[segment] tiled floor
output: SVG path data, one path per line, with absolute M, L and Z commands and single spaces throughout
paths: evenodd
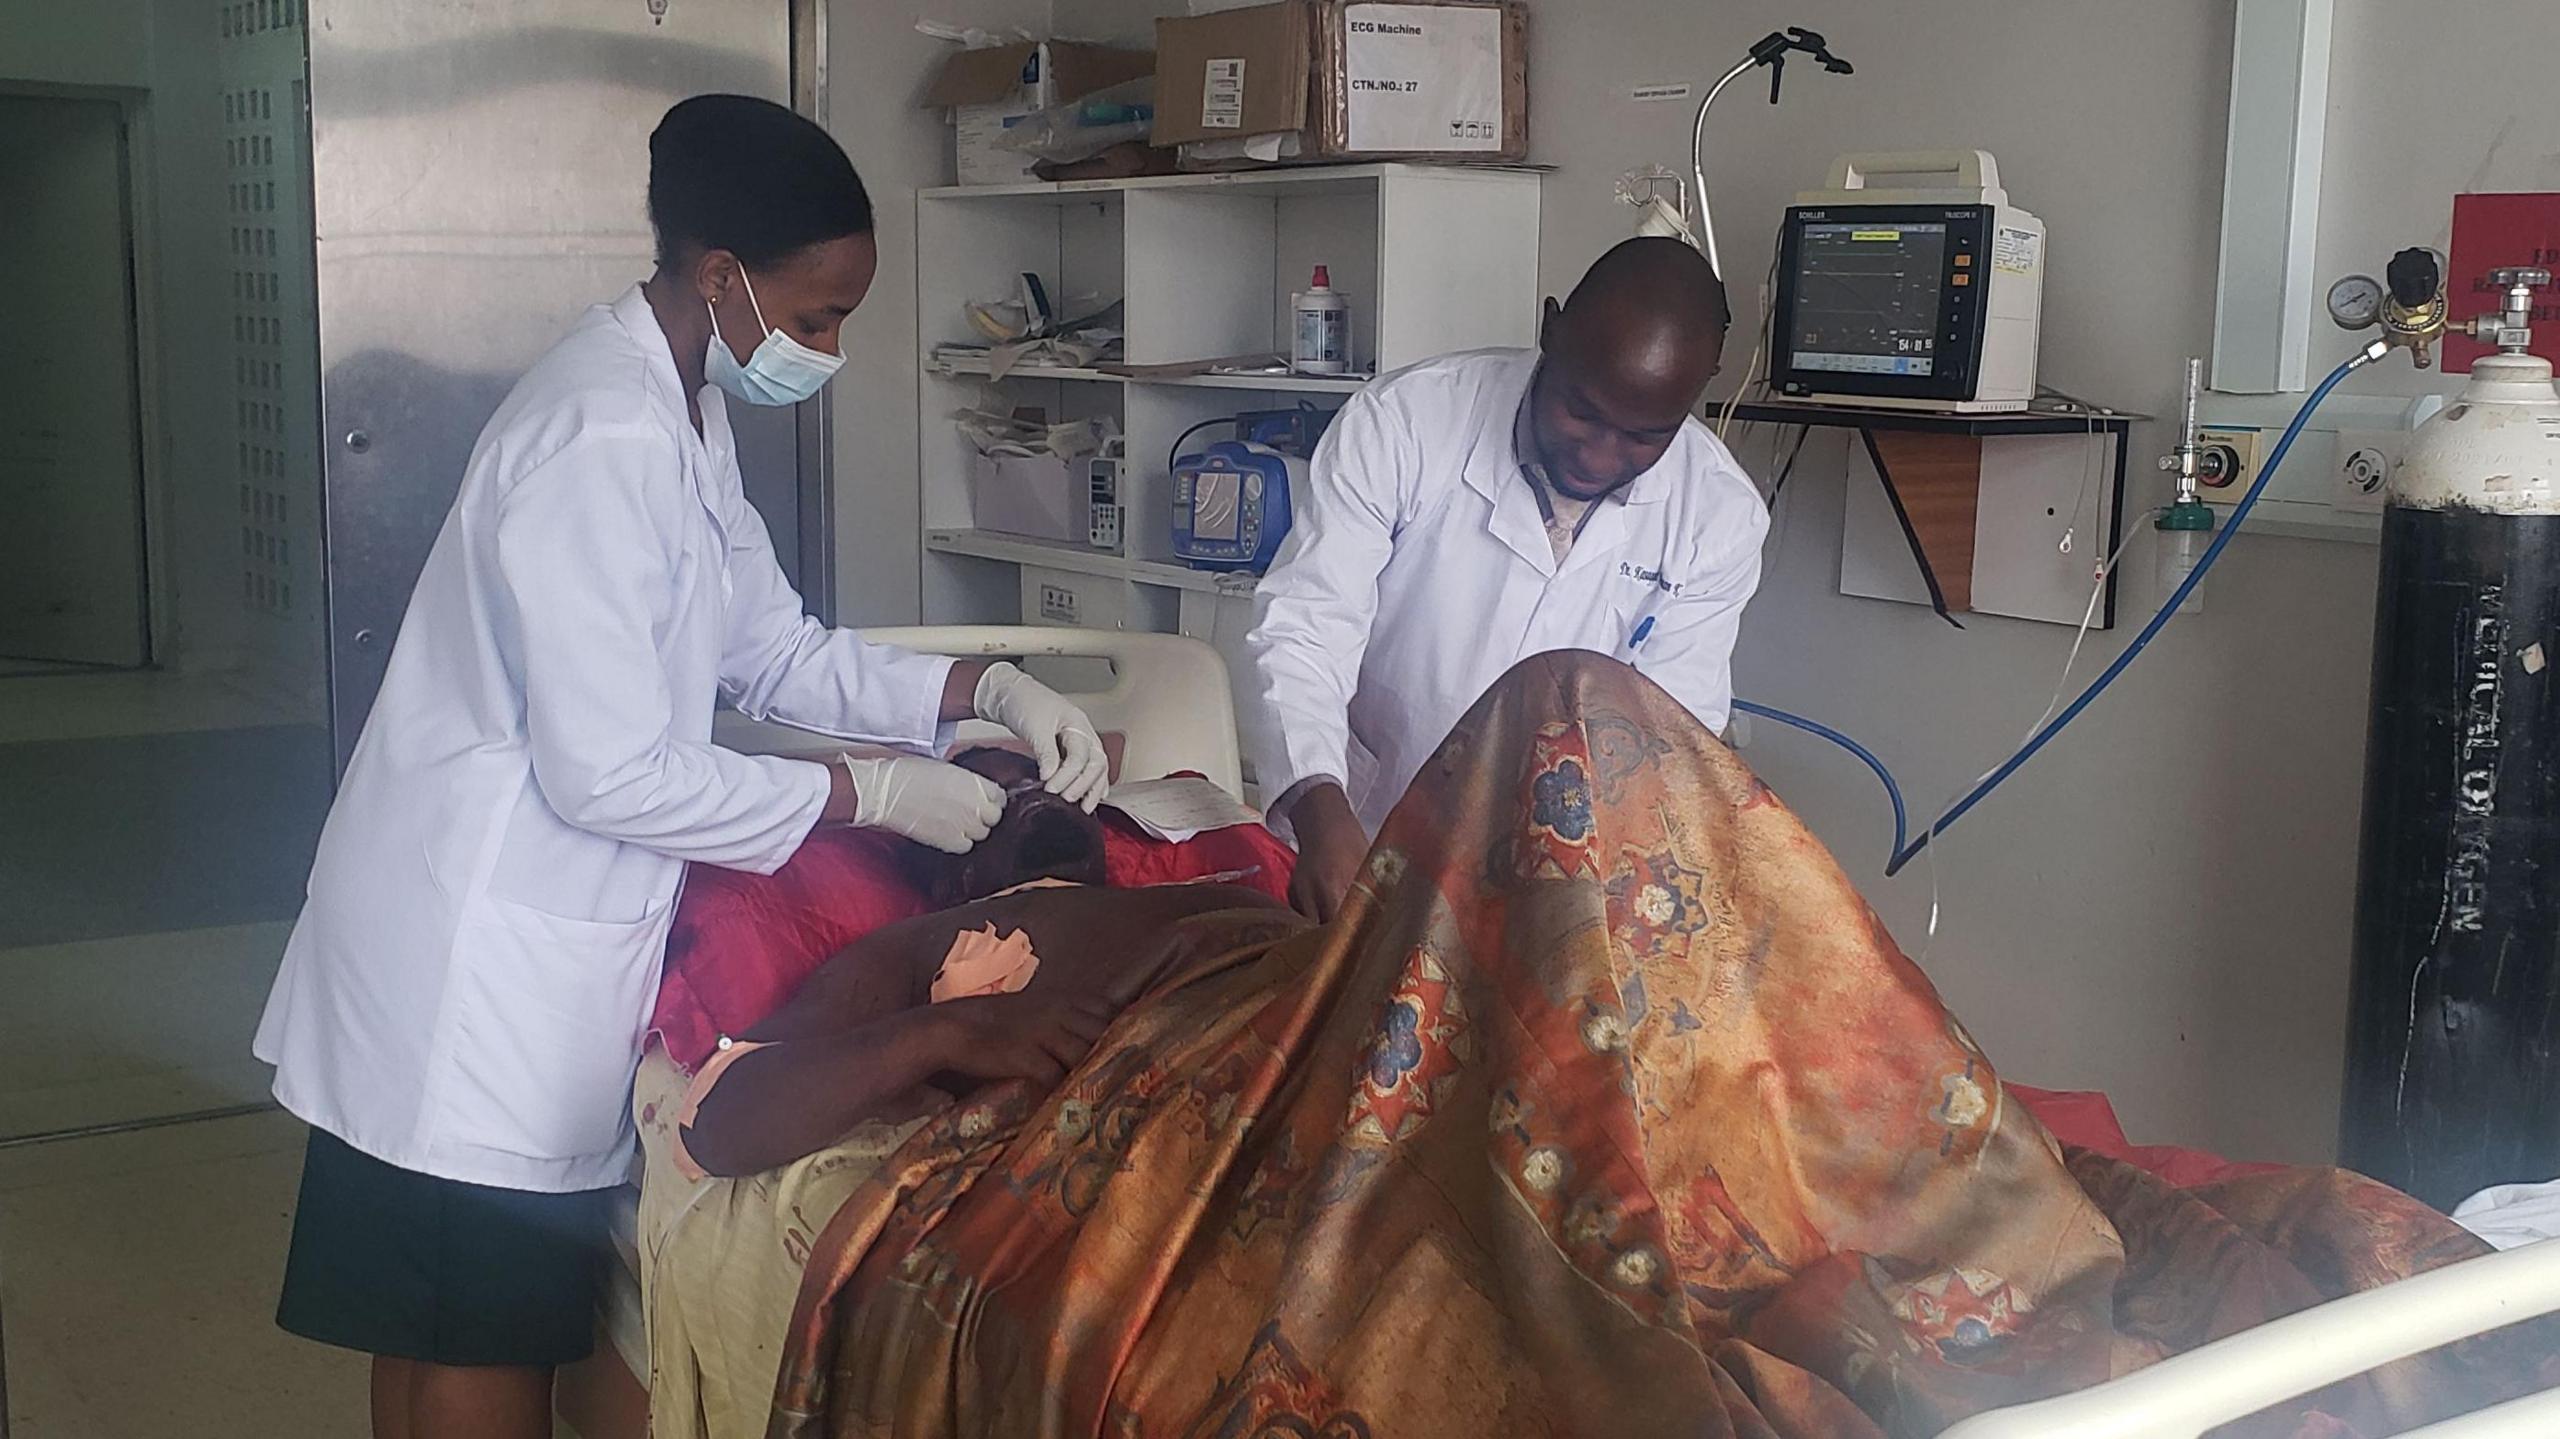
M 0 1146 L 0 1337 L 5 1337 L 7 1439 L 357 1439 L 367 1433 L 366 1359 L 287 1337 L 271 1321 L 306 1135 L 300 1122 L 272 1111 L 110 1135 Z M 37 807 L 38 860 L 102 839 L 119 867 L 71 865 L 75 877 L 112 872 L 126 888 L 40 879 L 31 897 L 73 917 L 0 948 L 0 1140 L 263 1101 L 269 1077 L 247 1048 L 287 934 L 318 809 L 306 804 L 288 825 L 239 796 L 202 795 L 139 764 L 109 765 Z M 0 753 L 132 739 L 136 755 L 166 737 L 289 727 L 320 734 L 317 699 L 278 702 L 225 681 L 138 673 L 0 677 Z M 293 884 L 243 909 L 246 881 L 229 877 L 249 839 L 202 836 L 189 822 L 208 811 L 245 819 L 255 842 L 292 859 Z M 164 814 L 136 801 L 135 790 L 165 797 Z M 29 772 L 66 790 L 60 767 Z M 325 772 L 326 736 L 308 749 Z
M 11 1439 L 322 1439 L 366 1433 L 366 1365 L 362 1358 L 295 1340 L 273 1327 L 271 1316 L 300 1165 L 304 1128 L 287 1115 L 267 1114 L 0 1151 L 0 1324 L 5 1324 Z
M 294 725 L 0 744 L 0 945 L 25 946 L 293 917 L 299 907 L 331 792 L 330 740 L 321 725 Z
M 305 1133 L 297 1121 L 273 1112 L 120 1134 L 0 1148 L 0 1301 L 11 1439 L 325 1439 L 366 1433 L 365 1360 L 286 1337 L 271 1322 Z M 167 929 L 144 906 L 91 895 L 100 912 L 77 932 L 110 937 L 0 949 L 0 1138 L 261 1100 L 267 1076 L 246 1049 L 288 925 L 204 917 Z M 0 748 L 318 721 L 316 706 L 275 704 L 222 681 L 139 673 L 0 678 Z M 129 869 L 139 883 L 166 872 L 169 825 L 128 825 Z M 79 813 L 105 816 L 119 795 L 104 795 Z M 68 814 L 58 838 L 81 839 Z
M 297 687 L 246 682 L 233 676 L 184 674 L 165 671 L 119 671 L 0 676 L 0 743 L 37 742 L 289 724 L 325 724 L 325 711 L 316 683 Z
M 258 1101 L 266 1095 L 267 1071 L 249 1054 L 249 1043 L 289 928 L 285 922 L 269 922 L 0 950 L 0 1138 Z

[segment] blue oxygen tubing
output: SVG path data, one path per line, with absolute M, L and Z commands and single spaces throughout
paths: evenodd
M 2131 665 L 2206 576 L 2259 499 L 2314 411 L 2350 373 L 2380 357 L 2382 346 L 2378 343 L 2338 366 L 2314 388 L 2271 451 L 2267 461 L 2184 581 L 2165 599 L 2153 617 L 2116 658 L 2077 697 L 1950 806 L 1916 839 L 1909 836 L 1904 798 L 1894 777 L 1875 755 L 1844 734 L 1813 721 L 1752 702 L 1735 700 L 1735 708 L 1818 736 L 1845 749 L 1875 773 L 1885 787 L 1894 811 L 1894 847 L 1884 875 L 1892 877 L 1928 847 L 1934 836 L 1952 826 L 2037 753 L 2077 717 Z
M 1893 775 L 1879 758 L 1846 734 L 1819 723 L 1791 713 L 1737 698 L 1732 707 L 1736 710 L 1799 729 L 1835 744 L 1863 762 L 1880 780 L 1891 803 L 1894 816 L 1894 852 L 1899 853 L 1905 841 L 1907 822 L 1905 799 Z

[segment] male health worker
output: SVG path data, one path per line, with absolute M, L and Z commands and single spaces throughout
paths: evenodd
M 743 493 L 727 404 L 786 405 L 811 398 L 841 364 L 840 329 L 870 288 L 878 260 L 869 198 L 845 154 L 815 123 L 760 99 L 706 95 L 673 107 L 650 139 L 648 202 L 660 255 L 655 276 L 588 314 L 524 375 L 483 431 L 411 600 L 383 684 L 326 825 L 301 912 L 256 1041 L 285 1107 L 312 1125 L 278 1319 L 292 1333 L 371 1354 L 376 1439 L 549 1439 L 553 1370 L 588 1353 L 606 1252 L 606 1194 L 629 1175 L 631 1085 L 686 864 L 772 872 L 824 821 L 881 827 L 943 850 L 966 851 L 1002 816 L 1003 793 L 980 776 L 920 754 L 829 763 L 732 753 L 710 744 L 715 702 L 848 739 L 929 752 L 941 723 L 977 714 L 1028 740 L 1049 789 L 1090 808 L 1106 785 L 1101 743 L 1083 712 L 1007 664 L 959 663 L 876 646 L 807 618 Z
M 1723 729 L 1731 707 L 1730 659 L 1742 610 L 1758 583 L 1767 509 L 1732 455 L 1691 413 L 1717 369 L 1729 316 L 1723 289 L 1703 255 L 1675 239 L 1626 240 L 1594 263 L 1563 306 L 1547 300 L 1538 349 L 1449 354 L 1380 378 L 1344 406 L 1319 449 L 1290 534 L 1260 590 L 1249 644 L 1265 723 L 1256 737 L 1257 780 L 1301 848 L 1292 898 L 1320 921 L 1338 910 L 1376 830 L 1450 726 L 1517 660 L 1567 647 L 1613 654 L 1656 681 L 1711 729 Z

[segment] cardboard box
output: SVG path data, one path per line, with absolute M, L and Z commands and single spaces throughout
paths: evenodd
M 1527 11 L 1524 3 L 1472 3 L 1468 0 L 1404 0 L 1404 4 L 1364 0 L 1326 0 L 1326 21 L 1318 34 L 1318 151 L 1337 158 L 1434 157 L 1492 162 L 1525 160 L 1528 149 Z
M 1088 542 L 1089 500 L 1084 478 L 1086 465 L 1050 455 L 970 455 L 973 524 L 976 529 L 1084 545 Z
M 923 107 L 949 109 L 954 125 L 954 181 L 964 185 L 1018 183 L 1032 178 L 1034 156 L 999 145 L 1005 127 L 1020 118 L 1151 73 L 1155 64 L 1152 53 L 1071 42 L 1045 41 L 958 51 L 949 56 L 922 100 Z
M 1276 4 L 1158 20 L 1156 145 L 1214 144 L 1270 135 L 1293 135 L 1295 158 L 1343 161 L 1409 158 L 1508 162 L 1526 158 L 1528 139 L 1526 5 L 1513 0 L 1283 0 Z
M 1151 143 L 1166 146 L 1308 130 L 1312 113 L 1316 12 L 1313 0 L 1283 1 L 1199 16 L 1157 19 L 1157 105 Z

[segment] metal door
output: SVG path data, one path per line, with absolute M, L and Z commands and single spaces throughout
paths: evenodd
M 705 91 L 759 95 L 818 114 L 815 61 L 795 70 L 794 54 L 822 55 L 814 0 L 534 0 L 497 7 L 471 0 L 312 0 L 310 51 L 333 729 L 342 768 L 368 713 L 417 574 L 452 501 L 477 434 L 522 369 L 549 347 L 587 306 L 609 301 L 653 268 L 645 205 L 648 135 L 673 102 Z M 816 404 L 808 416 L 733 408 L 748 487 L 796 584 L 824 603 L 826 525 L 810 522 L 825 490 Z
M 21 660 L 135 668 L 147 660 L 139 403 L 126 122 L 120 102 L 101 98 L 0 95 L 0 245 L 0 273 L 15 277 L 10 344 L 0 347 L 0 671 Z

